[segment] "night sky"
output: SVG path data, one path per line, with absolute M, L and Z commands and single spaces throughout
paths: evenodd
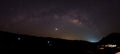
M 2 1 L 0 0 L 0 30 L 3 31 L 15 32 L 16 33 L 32 35 L 38 36 L 49 37 L 66 39 L 71 40 L 84 40 L 92 42 L 95 42 L 99 40 L 110 33 L 115 32 L 120 32 L 120 1 L 118 0 L 86 0 L 74 1 L 76 0 L 71 1 L 49 0 L 43 0 L 45 1 L 39 0 L 4 0 Z

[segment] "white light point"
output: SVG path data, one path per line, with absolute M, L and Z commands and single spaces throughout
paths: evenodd
M 55 31 L 58 31 L 58 28 L 55 28 Z
M 18 36 L 18 40 L 21 40 L 20 36 L 19 38 Z
M 48 41 L 48 45 L 50 42 L 51 41 Z

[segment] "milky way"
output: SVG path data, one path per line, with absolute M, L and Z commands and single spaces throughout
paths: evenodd
M 26 34 L 31 35 L 47 37 L 59 38 L 73 40 L 85 40 L 93 42 L 93 41 L 97 41 L 104 37 L 106 35 L 113 32 L 120 32 L 119 11 L 120 7 L 119 6 L 119 1 L 116 0 L 116 1 L 79 1 L 39 1 L 25 0 L 21 0 L 15 1 L 17 0 L 14 0 L 10 1 L 1 1 L 1 6 L 0 12 L 1 10 L 0 21 L 0 30 L 13 32 L 18 33 Z

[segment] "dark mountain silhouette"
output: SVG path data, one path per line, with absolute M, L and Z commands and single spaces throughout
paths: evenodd
M 1 42 L 0 46 L 0 50 L 1 49 L 8 52 L 9 51 L 17 51 L 15 50 L 19 51 L 23 50 L 21 51 L 25 50 L 26 52 L 26 50 L 30 52 L 31 50 L 31 52 L 33 51 L 37 51 L 37 50 L 41 52 L 43 51 L 43 50 L 47 52 L 51 50 L 52 49 L 57 49 L 55 50 L 60 49 L 57 51 L 62 51 L 66 49 L 66 50 L 72 50 L 71 52 L 75 50 L 75 49 L 80 51 L 75 51 L 79 53 L 88 54 L 93 53 L 95 47 L 94 44 L 86 41 L 78 40 L 67 40 L 55 38 L 45 37 L 39 37 L 27 35 L 13 33 L 0 31 L 0 44 Z M 69 52 L 71 51 L 67 51 Z M 44 50 L 45 49 L 47 50 Z M 61 49 L 63 50 L 60 50 Z
M 0 50 L 3 50 L 0 52 L 5 52 L 3 53 L 8 54 L 15 51 L 18 52 L 22 53 L 25 52 L 29 53 L 33 53 L 35 54 L 35 52 L 38 53 L 43 53 L 41 52 L 45 53 L 49 52 L 50 53 L 52 52 L 52 53 L 56 51 L 57 52 L 62 52 L 60 53 L 66 52 L 70 53 L 74 52 L 72 53 L 87 54 L 115 54 L 115 52 L 120 51 L 119 48 L 120 50 L 120 43 L 119 39 L 120 37 L 120 33 L 112 33 L 105 37 L 101 40 L 100 41 L 100 42 L 95 43 L 91 43 L 87 41 L 77 40 L 68 40 L 56 38 L 44 37 L 41 36 L 41 37 L 29 35 L 18 34 L 9 32 L 6 32 L 0 31 Z M 115 46 L 117 47 L 111 48 L 104 46 L 109 44 L 117 45 Z M 52 51 L 50 52 L 48 51 Z
M 98 50 L 95 51 L 100 52 L 100 54 L 115 54 L 115 53 L 120 51 L 120 33 L 112 33 L 102 39 L 101 41 L 97 43 L 98 47 Z
M 120 33 L 112 33 L 102 39 L 100 42 L 102 44 L 107 43 L 120 44 Z

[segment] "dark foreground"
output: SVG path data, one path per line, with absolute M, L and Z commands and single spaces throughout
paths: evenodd
M 81 54 L 114 54 L 120 51 L 120 40 L 119 42 L 120 34 L 118 33 L 114 33 L 109 35 L 105 38 L 103 38 L 100 42 L 96 43 L 91 43 L 86 41 L 74 40 L 75 41 L 70 40 L 58 39 L 52 38 L 38 37 L 25 35 L 12 33 L 6 32 L 0 32 L 0 50 L 1 50 L 0 54 L 8 54 L 12 53 L 19 54 L 23 54 L 25 53 L 30 54 L 28 53 L 37 54 L 35 53 L 41 54 L 50 53 L 48 54 L 55 53 L 62 53 L 62 54 L 66 52 L 68 53 Z

